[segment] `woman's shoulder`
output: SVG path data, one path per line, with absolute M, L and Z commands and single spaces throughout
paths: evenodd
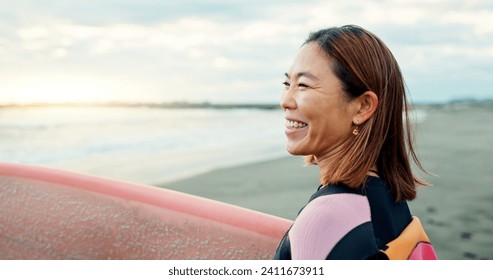
M 291 251 L 293 258 L 307 258 L 316 259 L 320 258 L 335 259 L 353 259 L 366 258 L 372 256 L 390 240 L 394 238 L 402 231 L 402 227 L 408 224 L 409 211 L 405 202 L 396 203 L 393 199 L 387 184 L 381 179 L 377 177 L 370 177 L 362 188 L 351 188 L 341 184 L 322 186 L 312 195 L 309 201 L 300 212 L 289 232 Z
M 374 252 L 374 240 L 371 223 L 371 212 L 368 200 L 360 191 L 337 185 L 332 185 L 319 189 L 312 197 L 309 202 L 301 211 L 291 229 L 289 235 L 292 244 L 294 244 L 292 253 L 295 258 L 331 258 L 334 256 L 328 256 L 328 252 L 335 252 L 338 258 L 360 258 L 347 253 L 354 250 L 348 250 L 357 239 L 364 243 L 358 244 L 369 249 L 363 254 L 367 257 L 370 252 Z M 343 257 L 336 252 L 345 252 Z M 303 247 L 296 246 L 302 243 Z M 340 247 L 341 249 L 333 250 Z
M 350 194 L 364 196 L 371 200 L 394 200 L 389 187 L 385 180 L 378 177 L 373 176 L 369 176 L 366 181 L 364 185 L 359 188 L 352 188 L 347 186 L 343 184 L 333 184 L 322 186 L 324 185 L 319 186 L 317 191 L 311 196 L 310 201 L 322 196 L 327 196 L 339 194 Z
M 363 190 L 350 188 L 344 185 L 337 184 L 335 185 L 328 185 L 320 188 L 313 194 L 305 207 L 300 211 L 300 215 L 317 217 L 323 219 L 327 222 L 334 218 L 339 224 L 341 219 L 341 218 L 346 221 L 357 220 L 366 220 L 370 219 L 370 204 Z
M 318 197 L 327 195 L 342 194 L 351 194 L 364 195 L 364 192 L 359 188 L 351 188 L 343 184 L 331 184 L 329 185 L 321 185 L 317 190 L 312 196 L 310 200 L 312 200 Z
M 309 217 L 311 219 L 323 219 L 325 223 L 330 222 L 330 220 L 335 219 L 339 224 L 341 217 L 347 221 L 354 219 L 370 219 L 370 204 L 364 190 L 351 188 L 341 184 L 336 184 L 332 185 L 320 186 L 316 192 L 311 196 L 307 204 L 301 210 L 297 219 Z
M 298 219 L 303 218 L 315 219 L 326 224 L 332 222 L 339 224 L 344 223 L 348 223 L 352 224 L 371 220 L 371 213 L 370 204 L 366 196 L 357 192 L 335 191 L 331 189 L 330 191 L 317 191 L 306 205 L 300 212 Z

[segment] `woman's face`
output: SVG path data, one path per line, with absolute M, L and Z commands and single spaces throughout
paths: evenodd
M 348 138 L 352 137 L 353 123 L 352 121 L 357 109 L 352 102 L 348 100 L 344 94 L 340 80 L 336 77 L 331 68 L 331 63 L 317 43 L 310 43 L 303 46 L 286 75 L 285 84 L 281 100 L 281 105 L 285 112 L 286 126 L 285 133 L 287 137 L 287 151 L 294 155 L 314 155 L 319 161 L 334 154 Z

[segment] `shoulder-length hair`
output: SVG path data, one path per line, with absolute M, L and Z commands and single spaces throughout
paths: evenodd
M 409 109 L 404 82 L 398 63 L 386 45 L 377 36 L 359 26 L 351 25 L 346 26 L 324 29 L 311 33 L 304 44 L 315 42 L 321 47 L 328 58 L 333 71 L 340 80 L 347 98 L 352 99 L 357 97 L 368 91 L 374 92 L 378 98 L 378 105 L 374 115 L 359 127 L 359 134 L 355 136 L 353 141 L 348 141 L 342 152 L 338 154 L 339 158 L 333 161 L 327 174 L 322 174 L 322 184 L 329 184 L 341 183 L 354 188 L 362 187 L 366 181 L 368 172 L 376 164 L 379 176 L 388 183 L 396 201 L 415 199 L 417 185 L 429 185 L 413 174 L 409 158 L 411 157 L 420 169 L 426 172 L 422 166 L 414 149 L 412 128 L 409 118 Z M 316 158 L 310 155 L 305 158 L 307 163 L 316 164 Z

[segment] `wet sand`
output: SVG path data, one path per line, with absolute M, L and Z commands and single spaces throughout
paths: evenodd
M 440 259 L 454 260 L 467 259 L 493 259 L 493 132 L 490 125 L 493 115 L 493 107 L 456 107 L 427 108 L 427 118 L 418 128 L 418 151 L 425 167 L 437 176 L 422 176 L 434 186 L 421 188 L 418 194 L 418 198 L 410 203 L 411 211 L 420 218 L 431 240 Z M 160 186 L 233 204 L 290 219 L 294 219 L 300 209 L 319 185 L 319 175 L 317 167 L 304 166 L 302 157 L 290 157 L 217 170 L 178 181 L 169 182 Z

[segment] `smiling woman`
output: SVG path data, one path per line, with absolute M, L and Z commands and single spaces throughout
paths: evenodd
M 414 151 L 403 77 L 396 60 L 391 52 L 376 35 L 356 25 L 347 25 L 319 30 L 310 34 L 295 58 L 286 76 L 280 104 L 284 111 L 286 122 L 287 151 L 293 155 L 307 156 L 307 163 L 318 165 L 320 173 L 320 184 L 281 241 L 274 259 L 436 259 L 436 255 L 418 219 L 412 216 L 407 203 L 416 197 L 417 187 L 428 184 L 416 177 L 411 169 L 410 158 L 420 167 L 420 163 Z

